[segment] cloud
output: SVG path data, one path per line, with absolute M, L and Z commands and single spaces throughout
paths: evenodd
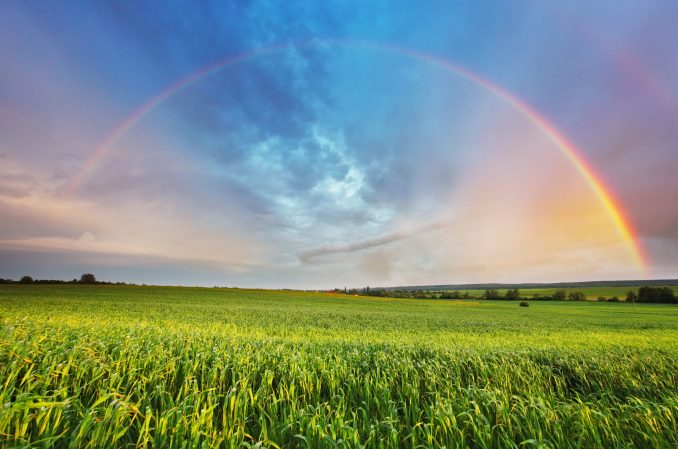
M 360 266 L 369 278 L 373 279 L 376 281 L 387 281 L 391 279 L 393 270 L 398 257 L 395 253 L 383 250 L 376 250 L 378 251 L 369 252 L 363 255 L 360 262 Z
M 652 110 L 617 67 L 606 67 L 599 54 L 574 34 L 564 39 L 547 6 L 530 10 L 506 7 L 496 14 L 474 4 L 427 8 L 366 3 L 227 2 L 186 6 L 160 3 L 132 7 L 122 4 L 35 7 L 26 2 L 7 5 L 0 16 L 0 53 L 7 66 L 0 78 L 0 247 L 38 259 L 46 252 L 73 260 L 142 260 L 149 279 L 162 274 L 148 265 L 157 261 L 192 272 L 184 279 L 205 279 L 189 267 L 244 265 L 249 285 L 328 286 L 337 280 L 371 286 L 370 278 L 417 283 L 468 277 L 481 281 L 518 274 L 565 277 L 600 267 L 600 273 L 625 273 L 629 254 L 615 246 L 620 238 L 588 187 L 542 132 L 497 98 L 471 82 L 421 61 L 359 47 L 323 45 L 291 47 L 272 54 L 257 56 L 206 77 L 162 103 L 119 140 L 70 200 L 54 194 L 104 137 L 133 111 L 166 87 L 227 56 L 278 43 L 328 37 L 372 40 L 410 47 L 461 63 L 526 98 L 584 149 L 586 158 L 610 184 L 643 236 L 657 239 L 648 245 L 662 267 L 675 267 L 678 216 L 672 201 L 676 194 L 676 126 Z M 674 80 L 677 66 L 669 47 L 655 37 L 674 33 L 663 7 L 649 4 L 642 9 L 655 26 L 656 34 L 629 26 L 629 11 L 618 7 L 599 31 L 644 59 L 657 79 Z M 605 7 L 576 11 L 583 16 L 609 16 Z M 455 214 L 453 232 L 433 232 L 452 224 L 444 219 Z M 477 30 L 492 30 L 510 37 L 502 40 Z
M 8 217 L 10 221 L 0 223 L 0 248 L 9 250 L 66 252 L 99 254 L 103 258 L 108 255 L 128 255 L 215 263 L 227 267 L 252 267 L 257 265 L 257 254 L 262 250 L 264 243 L 253 239 L 249 232 L 245 232 L 236 219 L 216 225 L 201 223 L 191 215 L 194 210 L 179 202 L 157 198 L 152 200 L 128 198 L 115 202 L 120 198 L 68 199 L 32 192 L 27 196 L 16 198 L 9 196 L 0 196 L 0 215 Z
M 239 260 L 231 260 L 217 254 L 208 255 L 196 253 L 168 252 L 158 248 L 149 247 L 127 242 L 97 240 L 93 234 L 86 232 L 76 239 L 61 237 L 35 237 L 23 239 L 0 240 L 0 251 L 24 251 L 43 253 L 58 253 L 67 255 L 71 253 L 84 253 L 96 256 L 93 260 L 97 260 L 100 265 L 110 258 L 114 261 L 116 257 L 124 256 L 127 260 L 142 260 L 147 259 L 183 261 L 189 263 L 209 264 L 226 268 L 239 270 L 256 268 L 258 265 Z
M 23 249 L 21 250 L 58 251 L 71 251 L 113 254 L 144 255 L 149 255 L 142 249 L 135 245 L 124 244 L 108 241 L 97 241 L 96 236 L 90 232 L 86 232 L 76 239 L 61 237 L 35 237 L 20 239 L 0 240 L 0 248 L 10 250 Z
M 436 222 L 408 230 L 393 232 L 376 237 L 361 240 L 349 243 L 342 243 L 330 245 L 325 245 L 301 251 L 297 255 L 300 261 L 304 263 L 309 263 L 315 258 L 326 255 L 346 253 L 350 253 L 366 249 L 384 246 L 396 242 L 408 239 L 436 230 L 446 227 L 451 226 L 451 223 Z

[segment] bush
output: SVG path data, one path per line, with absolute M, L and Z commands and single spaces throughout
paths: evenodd
M 519 305 L 521 307 L 529 307 L 529 303 L 526 301 L 521 301 Z
M 604 302 L 608 300 L 605 297 L 601 296 L 600 295 L 597 299 L 598 302 Z
M 606 301 L 609 302 L 620 302 L 620 299 L 616 296 L 614 296 L 610 298 Z
M 31 276 L 25 275 L 27 276 L 23 276 L 20 280 L 21 283 L 33 283 L 33 278 Z

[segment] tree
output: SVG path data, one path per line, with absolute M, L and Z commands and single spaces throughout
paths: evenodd
M 520 299 L 520 293 L 518 289 L 510 289 L 508 290 L 507 290 L 505 295 L 505 299 L 510 300 L 516 300 Z
M 96 279 L 94 275 L 90 273 L 86 273 L 81 276 L 79 283 L 84 284 L 94 284 L 96 283 Z
M 638 299 L 638 295 L 633 291 L 628 291 L 626 294 L 626 302 L 630 302 L 635 303 Z
M 668 287 L 640 287 L 637 298 L 637 302 L 648 303 L 674 303 L 678 302 L 672 289 Z
M 672 289 L 668 287 L 664 287 L 661 289 L 660 296 L 660 302 L 665 303 L 678 303 L 678 298 L 676 298 L 674 293 Z
M 553 297 L 554 300 L 561 300 L 561 301 L 566 299 L 566 291 L 564 290 L 558 290 L 554 292 Z
M 586 300 L 586 297 L 583 292 L 577 291 L 572 291 L 574 292 L 570 292 L 568 296 L 568 300 L 573 301 L 582 301 Z
M 20 280 L 21 283 L 33 283 L 33 279 L 31 276 L 25 275 Z
M 438 297 L 441 299 L 461 299 L 462 296 L 460 292 L 456 291 L 446 291 L 448 292 L 444 292 Z
M 497 290 L 493 289 L 489 289 L 484 291 L 483 298 L 486 299 L 491 300 L 500 298 L 500 296 Z

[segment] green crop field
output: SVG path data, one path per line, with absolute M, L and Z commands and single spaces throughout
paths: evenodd
M 123 447 L 174 448 L 250 447 L 311 448 L 363 447 L 376 448 L 678 448 L 678 306 L 587 302 L 532 302 L 528 308 L 509 301 L 436 301 L 385 299 L 314 293 L 221 289 L 62 285 L 0 285 L 0 448 L 100 448 Z

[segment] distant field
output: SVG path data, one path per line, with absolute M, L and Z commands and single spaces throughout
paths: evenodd
M 65 285 L 0 285 L 0 447 L 151 447 L 155 448 L 248 447 L 314 448 L 357 447 L 587 448 L 678 447 L 678 306 L 624 304 L 588 302 L 531 302 L 527 308 L 505 301 L 450 301 L 386 299 L 331 294 L 253 290 Z M 585 293 L 591 297 L 624 295 L 611 290 L 590 288 Z
M 608 298 L 616 296 L 623 301 L 627 292 L 631 290 L 637 293 L 640 286 L 635 286 L 613 287 L 592 287 L 570 288 L 542 288 L 520 289 L 521 296 L 529 298 L 535 295 L 548 296 L 552 295 L 556 290 L 565 290 L 566 292 L 579 291 L 584 293 L 588 299 L 594 300 L 601 296 Z M 479 296 L 483 294 L 485 290 L 462 290 L 462 292 L 467 292 L 473 296 Z M 670 288 L 678 295 L 678 287 L 672 285 Z M 499 289 L 500 294 L 504 295 L 507 289 Z

